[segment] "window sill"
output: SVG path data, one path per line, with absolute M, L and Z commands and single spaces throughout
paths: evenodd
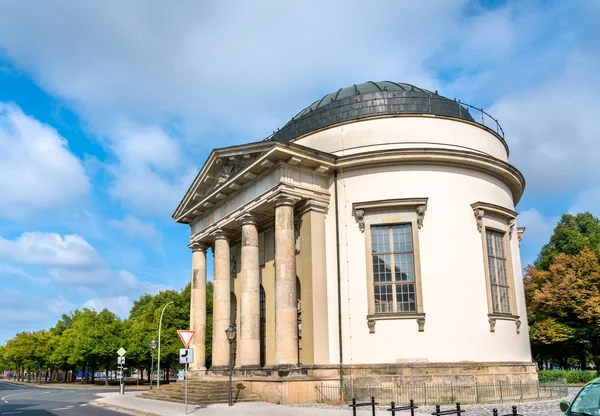
M 517 334 L 520 334 L 520 329 L 521 325 L 520 316 L 509 314 L 493 313 L 488 315 L 488 320 L 490 327 L 490 332 L 495 332 L 495 327 L 498 320 L 515 321 L 516 330 Z
M 367 322 L 369 329 L 369 333 L 375 333 L 375 324 L 377 320 L 394 320 L 413 319 L 417 321 L 418 327 L 418 332 L 424 332 L 425 317 L 425 313 L 408 312 L 410 313 L 383 313 L 373 314 L 367 315 Z

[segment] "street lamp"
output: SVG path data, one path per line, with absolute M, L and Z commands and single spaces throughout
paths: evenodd
M 169 304 L 174 304 L 174 300 L 166 304 L 163 308 L 161 314 L 159 323 L 158 340 L 158 360 L 157 367 L 157 389 L 161 388 L 160 387 L 160 342 L 161 332 L 162 320 L 164 312 L 167 306 L 171 305 Z
M 155 339 L 151 339 L 153 340 L 150 343 L 151 350 L 151 354 L 152 360 L 151 358 L 150 377 L 150 390 L 152 390 L 152 383 L 153 367 L 154 353 L 157 346 L 157 343 Z
M 233 356 L 232 358 L 233 350 L 232 345 L 236 337 L 236 328 L 232 323 L 227 330 L 225 330 L 228 342 L 230 347 L 229 362 L 229 384 L 228 405 L 232 407 L 232 374 Z

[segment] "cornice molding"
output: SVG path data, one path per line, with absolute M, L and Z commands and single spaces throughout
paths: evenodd
M 516 223 L 516 218 L 518 214 L 514 211 L 498 205 L 479 201 L 471 204 L 476 221 L 478 231 L 482 233 L 483 227 L 483 220 L 485 216 L 490 214 L 498 216 L 505 220 L 509 229 L 509 236 L 512 237 Z
M 414 209 L 417 215 L 417 225 L 420 230 L 423 226 L 424 217 L 427 209 L 427 204 L 428 198 L 406 198 L 402 199 L 393 199 L 359 202 L 351 204 L 361 232 L 365 231 L 364 217 L 367 213 L 367 211 L 374 211 L 389 207 L 407 210 Z
M 425 148 L 406 148 L 404 149 L 387 149 L 342 156 L 338 158 L 336 169 L 347 172 L 352 170 L 390 165 L 396 166 L 405 164 L 410 165 L 429 165 L 457 167 L 483 172 L 499 179 L 508 186 L 513 195 L 515 206 L 522 196 L 526 185 L 525 180 L 521 172 L 508 163 L 501 160 L 485 154 L 453 149 Z

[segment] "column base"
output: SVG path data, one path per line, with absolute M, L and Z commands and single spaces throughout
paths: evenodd
M 260 369 L 264 368 L 257 364 L 255 365 L 244 365 L 234 368 L 237 370 L 254 370 Z

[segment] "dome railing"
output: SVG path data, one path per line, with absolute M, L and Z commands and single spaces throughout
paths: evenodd
M 492 131 L 495 131 L 503 140 L 505 135 L 499 121 L 483 109 L 461 101 L 456 99 L 451 99 L 437 95 L 437 93 L 431 93 L 426 95 L 402 96 L 386 97 L 391 100 L 400 100 L 396 102 L 389 103 L 389 106 L 398 105 L 405 107 L 400 111 L 390 111 L 390 108 L 383 104 L 384 110 L 375 109 L 381 105 L 369 107 L 372 110 L 365 114 L 351 119 L 358 120 L 376 116 L 396 114 L 428 114 L 458 118 L 465 120 L 474 122 Z M 332 109 L 332 107 L 321 107 L 317 109 L 312 110 L 298 118 L 293 119 L 282 128 L 284 129 L 294 122 L 300 122 L 306 118 L 312 117 L 314 114 Z M 278 134 L 280 130 L 279 129 L 263 140 L 267 140 Z M 324 123 L 321 127 L 327 127 L 328 123 Z M 414 103 L 410 102 L 414 99 Z

